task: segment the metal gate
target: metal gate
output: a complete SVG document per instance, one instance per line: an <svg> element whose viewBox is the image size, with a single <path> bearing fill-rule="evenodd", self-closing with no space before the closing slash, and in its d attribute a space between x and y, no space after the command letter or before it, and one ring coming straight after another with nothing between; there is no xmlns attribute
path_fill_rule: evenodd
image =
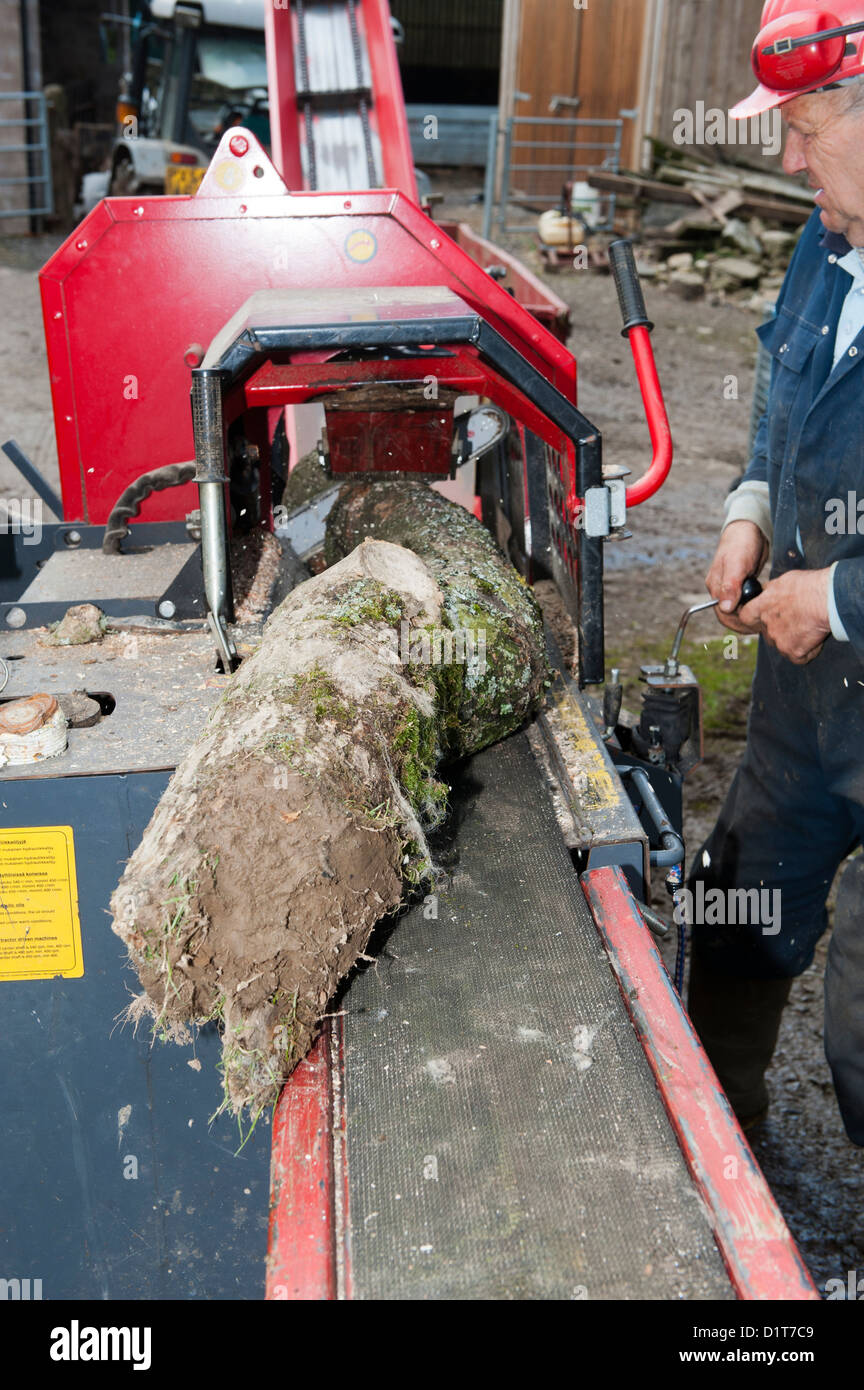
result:
<svg viewBox="0 0 864 1390"><path fill-rule="evenodd" d="M0 102L19 104L21 115L7 115L10 107L0 105L0 174L0 218L45 216L53 214L53 193L45 96L42 92L0 92ZM20 132L19 143L6 143L7 139L15 140L14 131ZM17 189L26 190L20 203ZM8 194L7 189L17 190Z"/></svg>
<svg viewBox="0 0 864 1390"><path fill-rule="evenodd" d="M559 205L562 185L601 169L608 172L619 172L625 113L615 119L510 116L505 123L500 200L497 210L497 231L501 233L535 230L535 220L509 223L508 215L511 204L534 212ZM596 230L608 230L614 224L615 194L599 199ZM541 133L540 126L551 134Z"/></svg>

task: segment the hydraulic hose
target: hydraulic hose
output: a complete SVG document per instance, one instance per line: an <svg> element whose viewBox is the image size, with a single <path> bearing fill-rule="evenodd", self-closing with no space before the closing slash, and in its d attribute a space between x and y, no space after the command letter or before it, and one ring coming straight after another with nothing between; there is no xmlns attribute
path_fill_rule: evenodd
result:
<svg viewBox="0 0 864 1390"><path fill-rule="evenodd" d="M142 474L123 491L112 509L106 524L102 544L102 552L107 555L120 553L121 542L129 533L128 520L139 514L141 504L154 492L192 482L195 477L196 467L194 461L175 465L167 465Z"/></svg>

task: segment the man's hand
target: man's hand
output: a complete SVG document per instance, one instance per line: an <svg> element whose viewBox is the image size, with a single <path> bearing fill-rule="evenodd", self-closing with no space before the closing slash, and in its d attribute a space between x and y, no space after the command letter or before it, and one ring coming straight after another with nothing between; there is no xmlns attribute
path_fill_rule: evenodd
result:
<svg viewBox="0 0 864 1390"><path fill-rule="evenodd" d="M746 520L734 521L724 529L706 580L706 585L712 598L720 600L716 613L721 623L735 632L749 634L762 632L760 621L746 621L742 615L733 612L740 600L742 585L746 578L757 575L767 558L769 547L767 539L755 523ZM753 607L752 603L746 606L748 614Z"/></svg>
<svg viewBox="0 0 864 1390"><path fill-rule="evenodd" d="M740 610L740 618L747 631L759 630L770 644L795 664L805 665L818 654L831 630L828 612L828 599L830 583L830 568L819 570L793 570L768 583L761 594Z"/></svg>

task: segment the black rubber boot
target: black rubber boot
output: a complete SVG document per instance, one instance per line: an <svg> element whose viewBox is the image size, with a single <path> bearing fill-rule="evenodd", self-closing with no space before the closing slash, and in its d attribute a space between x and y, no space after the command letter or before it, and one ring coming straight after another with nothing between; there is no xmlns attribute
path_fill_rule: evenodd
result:
<svg viewBox="0 0 864 1390"><path fill-rule="evenodd" d="M742 1127L751 1128L761 1121L767 1112L769 1100L764 1075L774 1053L782 1015L792 984L792 979L742 979L715 972L694 953L691 963L688 1009L691 1020Z"/></svg>

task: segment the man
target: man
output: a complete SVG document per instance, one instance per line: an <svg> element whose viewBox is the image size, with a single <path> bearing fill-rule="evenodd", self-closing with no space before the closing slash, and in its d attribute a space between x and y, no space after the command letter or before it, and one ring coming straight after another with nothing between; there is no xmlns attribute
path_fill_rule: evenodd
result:
<svg viewBox="0 0 864 1390"><path fill-rule="evenodd" d="M742 1123L758 1122L768 1107L764 1073L772 1055L791 980L809 966L827 921L825 903L836 869L864 837L864 78L864 0L834 0L833 15L803 9L801 0L768 0L752 57L761 86L730 114L741 119L780 106L786 131L783 167L788 174L807 173L817 206L800 239L778 299L776 318L757 332L774 360L768 404L743 481L727 500L725 525L706 582L726 628L761 636L745 754L715 827L691 868L690 887L720 888L731 910L694 925L689 1009L696 1028ZM836 919L826 973L825 1046L848 1135L864 1146L864 905L864 895L847 893ZM771 550L771 570L762 594L736 611L744 578L759 573ZM760 921L758 902L773 899L779 889L780 916ZM744 895L750 889L746 914L731 909Z"/></svg>

